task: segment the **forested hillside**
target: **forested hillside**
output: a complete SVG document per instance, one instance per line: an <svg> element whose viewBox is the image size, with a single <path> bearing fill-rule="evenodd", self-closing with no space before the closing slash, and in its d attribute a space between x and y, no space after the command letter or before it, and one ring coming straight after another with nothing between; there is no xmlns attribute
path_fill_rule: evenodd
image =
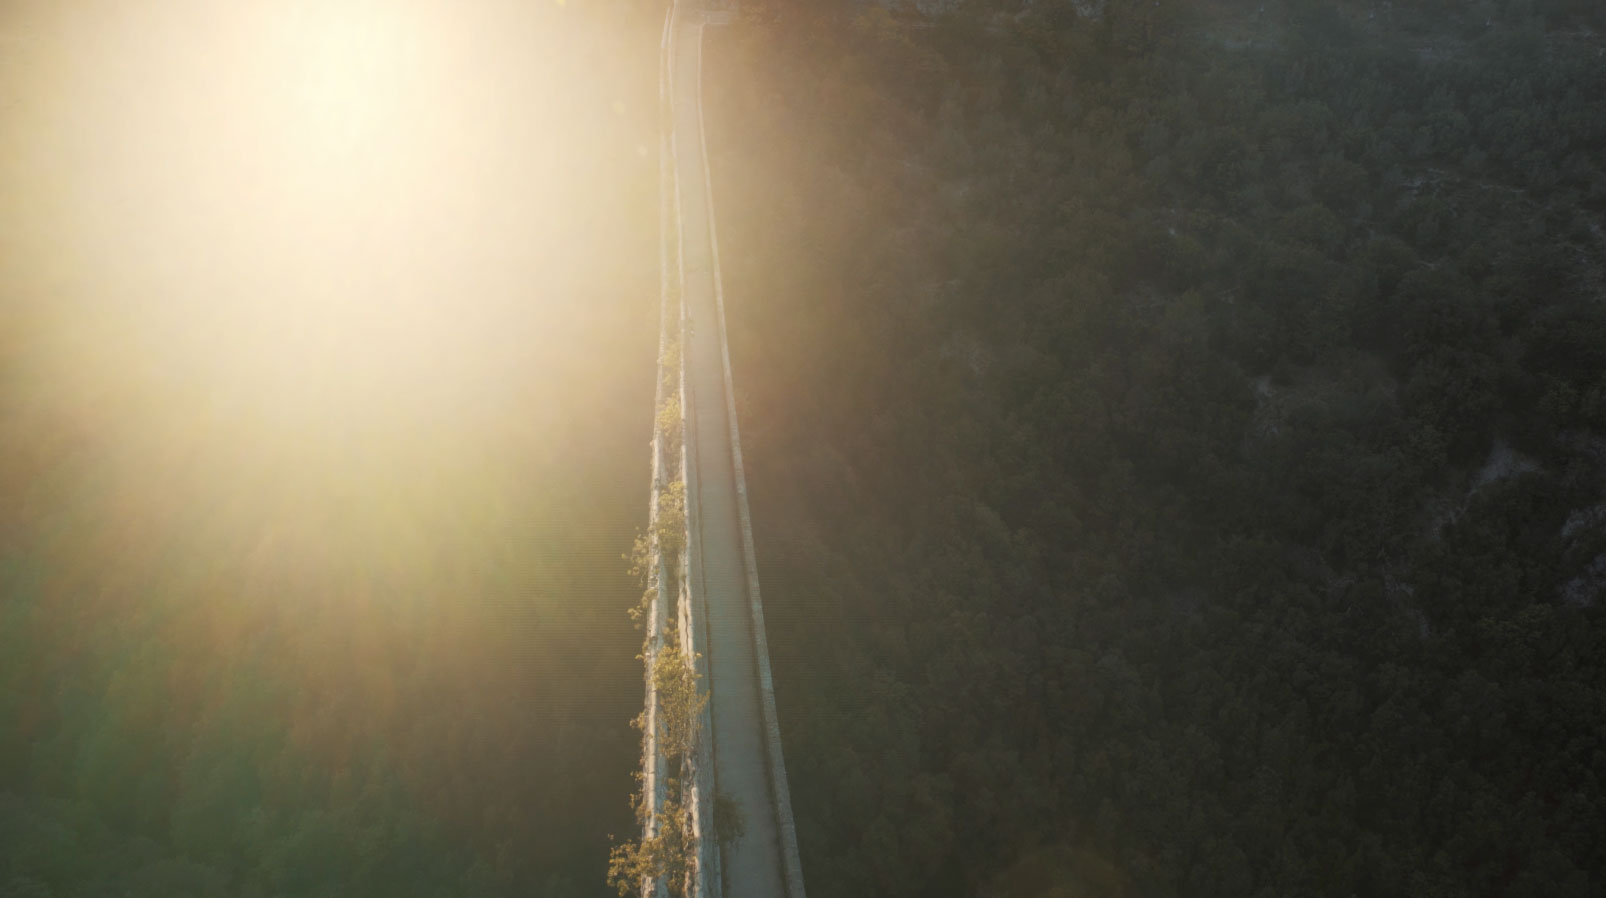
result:
<svg viewBox="0 0 1606 898"><path fill-rule="evenodd" d="M656 189L657 4L214 4L158 1L7 6L0 55L0 686L0 896L570 896L603 894L609 833L628 835L642 680L628 609L640 594L620 559L645 518L657 310Z"/></svg>
<svg viewBox="0 0 1606 898"><path fill-rule="evenodd" d="M1606 883L1606 632L1600 599L1606 576L1606 68L1594 5L1559 3L1109 3L966 7L934 22L851 4L753 3L708 49L709 128L735 369L778 697L809 891L831 896L1263 895L1596 895Z"/></svg>

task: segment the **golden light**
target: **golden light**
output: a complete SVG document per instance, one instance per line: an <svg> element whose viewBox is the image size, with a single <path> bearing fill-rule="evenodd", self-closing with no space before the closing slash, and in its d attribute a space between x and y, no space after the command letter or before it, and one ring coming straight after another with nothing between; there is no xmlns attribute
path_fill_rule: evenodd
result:
<svg viewBox="0 0 1606 898"><path fill-rule="evenodd" d="M406 32L394 13L385 7L355 10L340 5L319 5L276 23L284 33L274 35L288 82L289 115L300 124L302 134L315 141L326 141L337 150L350 150L402 107L410 61L417 64L416 36Z"/></svg>
<svg viewBox="0 0 1606 898"><path fill-rule="evenodd" d="M16 331L6 375L34 385L27 398L37 413L70 418L105 449L110 476L149 492L146 503L204 500L267 516L290 495L334 519L392 531L398 508L447 507L484 488L494 466L532 465L561 446L563 426L589 387L576 377L575 307L630 286L643 320L649 317L653 253L619 222L653 223L652 166L636 152L646 135L615 108L621 82L609 75L610 36L547 4L344 1L251 3L135 0L54 5L1 14L0 29L28 37L0 48L0 215L0 288Z"/></svg>

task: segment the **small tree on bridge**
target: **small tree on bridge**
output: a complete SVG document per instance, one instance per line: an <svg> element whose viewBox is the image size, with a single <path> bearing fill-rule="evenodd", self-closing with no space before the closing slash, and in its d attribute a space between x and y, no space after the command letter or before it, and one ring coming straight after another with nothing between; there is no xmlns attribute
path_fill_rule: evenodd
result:
<svg viewBox="0 0 1606 898"><path fill-rule="evenodd" d="M690 764L701 716L708 699L699 689L692 658L675 641L665 645L653 658L652 675L658 710L655 721L657 745L666 765L662 802L654 813L645 784L635 799L635 810L643 831L640 838L615 847L611 854L607 882L625 897L653 883L663 882L673 896L684 896L695 866L698 846L691 819L692 782ZM636 718L635 725L643 730L647 724L645 712Z"/></svg>

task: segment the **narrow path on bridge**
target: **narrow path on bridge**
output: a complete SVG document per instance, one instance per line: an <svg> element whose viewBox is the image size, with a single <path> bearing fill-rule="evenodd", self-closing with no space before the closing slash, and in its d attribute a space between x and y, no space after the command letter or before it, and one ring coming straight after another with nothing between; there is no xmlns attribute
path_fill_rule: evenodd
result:
<svg viewBox="0 0 1606 898"><path fill-rule="evenodd" d="M716 303L700 107L702 17L689 12L676 27L673 109L683 241L684 298L692 327L685 359L693 435L697 520L700 531L701 582L692 584L706 599L716 778L719 789L740 807L746 831L740 842L722 859L729 898L785 898L776 816L766 761L765 739L731 446L718 311Z"/></svg>

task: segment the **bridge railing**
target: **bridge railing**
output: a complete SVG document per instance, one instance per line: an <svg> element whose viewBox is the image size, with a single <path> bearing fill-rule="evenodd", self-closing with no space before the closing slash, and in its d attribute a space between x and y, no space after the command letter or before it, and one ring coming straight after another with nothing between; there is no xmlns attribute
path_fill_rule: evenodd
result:
<svg viewBox="0 0 1606 898"><path fill-rule="evenodd" d="M665 436L658 424L658 410L665 406L667 377L663 367L670 351L672 302L679 292L672 289L669 265L675 222L669 196L661 189L659 206L660 228L660 333L655 379L654 410L651 446L651 479L647 535L649 564L643 652L645 691L643 722L642 788L640 813L644 839L656 836L658 817L665 799L665 764L658 745L659 704L653 677L656 659L664 646L665 629L669 619L670 589L668 566L658 539L664 495L669 486L671 466ZM660 118L665 117L670 95L666 64L672 14L666 13L661 41ZM659 162L661 184L667 182L673 170L668 132L661 127ZM642 886L643 898L661 898L668 893L662 881L645 881Z"/></svg>
<svg viewBox="0 0 1606 898"><path fill-rule="evenodd" d="M699 690L706 695L709 676L706 600L701 580L700 497L694 460L697 435L692 410L696 407L686 370L687 351L679 354L678 382L680 390L680 470L686 493L685 513L686 533L682 563L678 624L681 643L693 667ZM696 855L687 892L695 898L721 898L719 847L713 833L714 794L715 790L711 710L709 702L701 708L689 770L691 782L689 809ZM669 134L674 135L673 107L674 69L679 2L671 2L669 34L663 51L668 90L666 111ZM669 140L675 214L676 273L681 286L685 280L680 213L681 203L676 140ZM677 305L677 335L682 347L689 347L689 321L683 297Z"/></svg>
<svg viewBox="0 0 1606 898"><path fill-rule="evenodd" d="M644 837L653 837L666 797L664 779L667 763L657 742L659 703L653 678L654 665L672 626L693 666L700 689L707 692L706 619L693 565L699 557L695 472L690 459L693 426L685 367L687 325L682 293L684 278L676 143L673 138L673 64L679 6L672 1L666 11L660 48L660 333L652 453L652 492L649 511L650 601L646 614L648 634L644 648L646 699L643 756ZM692 756L686 760L690 786L687 807L696 850L685 891L694 898L721 898L718 846L712 835L714 776L711 717L706 703L702 709ZM678 564L671 565L658 541L666 491L677 479L684 486L684 537ZM669 399L679 396L679 440L667 440L659 416ZM662 898L667 892L667 883L649 880L642 885L643 898Z"/></svg>

